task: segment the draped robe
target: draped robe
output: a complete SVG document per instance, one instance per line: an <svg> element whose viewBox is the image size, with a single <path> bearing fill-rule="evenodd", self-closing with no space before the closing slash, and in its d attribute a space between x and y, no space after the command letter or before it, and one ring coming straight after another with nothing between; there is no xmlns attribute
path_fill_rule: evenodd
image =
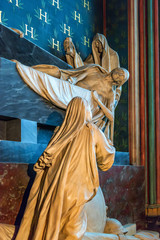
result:
<svg viewBox="0 0 160 240"><path fill-rule="evenodd" d="M73 140L69 142L56 158L52 160L52 166L43 170L39 170L34 181L24 214L16 240L26 240L30 239L35 240L56 240L73 239L66 236L71 236L75 239L81 239L86 230L86 217L83 210L84 204L93 198L97 191L99 184L98 167L104 171L108 170L112 165L114 160L115 149L107 140L102 132L93 124L85 124ZM48 153L50 159L52 150L49 146L45 153L46 158ZM52 142L50 142L50 146L52 146Z"/></svg>
<svg viewBox="0 0 160 240"><path fill-rule="evenodd" d="M33 90L41 96L52 103L61 108L66 109L69 102L73 97L79 96L85 98L88 102L92 111L93 121L101 130L105 126L106 118L102 110L98 106L92 97L91 90L96 90L100 98L105 105L107 104L107 94L108 88L107 81L105 78L108 73L105 69L97 65L84 66L80 68L71 70L62 70L55 66L49 65L39 65L31 67L26 66L18 62L17 62L16 66L19 73L22 78L27 85ZM69 82L73 80L73 84ZM114 95L117 93L113 93Z"/></svg>
<svg viewBox="0 0 160 240"><path fill-rule="evenodd" d="M97 64L104 68L106 71L110 72L114 69L121 66L120 65L119 57L116 51L115 51L111 48L110 47L106 38L103 34L101 34L97 33L94 37L92 43L92 54L89 55L85 61L85 64ZM116 96L115 100L118 102L120 99L122 89L121 85L120 87L117 87L116 92ZM98 40L102 45L103 51L101 57L100 54L97 49L95 43Z"/></svg>

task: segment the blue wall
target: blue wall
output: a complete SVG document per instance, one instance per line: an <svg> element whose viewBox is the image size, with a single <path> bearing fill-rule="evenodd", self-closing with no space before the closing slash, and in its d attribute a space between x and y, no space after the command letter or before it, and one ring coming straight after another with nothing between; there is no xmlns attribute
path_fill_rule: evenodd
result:
<svg viewBox="0 0 160 240"><path fill-rule="evenodd" d="M128 9L127 0L106 0L107 4L106 5L106 23L107 21L106 35L108 42L111 48L118 52L120 59L120 63L121 67L128 69ZM128 82L124 84L120 101L116 109L115 118L115 131L114 140L115 146L117 151L128 151Z"/></svg>
<svg viewBox="0 0 160 240"><path fill-rule="evenodd" d="M97 32L102 33L102 25L103 21L102 16L102 0L0 0L0 22L9 27L16 28L24 32L26 38L31 41L62 59L64 54L63 47L63 42L66 37L71 36L75 44L78 51L83 59L86 58L91 51L91 44L93 37Z"/></svg>
<svg viewBox="0 0 160 240"><path fill-rule="evenodd" d="M26 38L41 47L52 53L56 56L64 60L63 42L66 37L71 36L76 47L82 58L85 59L91 52L91 44L93 37L97 32L102 33L103 25L102 0L0 0L0 22L9 27L17 28L24 32ZM128 23L127 0L106 0L106 7L107 24L106 33L109 44L119 54L121 66L128 69ZM120 102L116 110L115 129L115 146L118 151L128 151L128 83L124 83L123 90ZM59 44L58 47L52 43ZM89 41L89 45L85 40Z"/></svg>

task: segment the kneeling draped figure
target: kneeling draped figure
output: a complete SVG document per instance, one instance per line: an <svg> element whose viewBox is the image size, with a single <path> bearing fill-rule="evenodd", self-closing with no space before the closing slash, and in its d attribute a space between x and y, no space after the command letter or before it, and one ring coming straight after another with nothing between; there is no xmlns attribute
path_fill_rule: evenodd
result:
<svg viewBox="0 0 160 240"><path fill-rule="evenodd" d="M115 150L112 144L96 126L90 122L92 117L90 107L86 100L79 97L74 97L68 105L63 123L57 130L52 137L47 147L37 162L34 166L34 170L36 171L36 176L30 193L25 211L16 239L17 240L71 240L81 239L86 231L87 223L87 218L83 206L95 196L99 186L98 167L103 171L107 171L112 165L114 161Z"/></svg>

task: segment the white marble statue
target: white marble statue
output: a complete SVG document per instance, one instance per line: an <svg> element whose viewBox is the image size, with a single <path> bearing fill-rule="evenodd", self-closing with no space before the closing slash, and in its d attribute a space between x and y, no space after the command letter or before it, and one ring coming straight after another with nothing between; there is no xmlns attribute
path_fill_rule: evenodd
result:
<svg viewBox="0 0 160 240"><path fill-rule="evenodd" d="M19 73L22 78L29 87L37 93L43 97L57 106L66 109L66 107L69 102L73 97L80 96L84 98L89 102L92 112L93 118L93 122L101 129L105 128L109 120L111 127L111 134L109 137L108 132L105 135L113 141L113 136L114 107L116 95L116 88L122 85L128 80L129 74L126 69L118 68L109 73L98 65L83 66L83 67L71 70L63 70L51 65L38 65L31 68L17 62L16 66ZM97 103L95 103L94 99L97 99ZM92 92L96 92L93 95Z"/></svg>
<svg viewBox="0 0 160 240"><path fill-rule="evenodd" d="M72 38L66 38L64 42L64 49L66 53L66 59L67 63L71 65L74 68L78 68L84 65L85 64L95 64L100 66L106 70L108 72L110 72L116 68L120 68L120 63L118 53L111 48L109 47L108 42L105 36L102 34L97 33L94 37L92 43L92 53L88 56L84 62L83 61L80 56L77 52L74 43L73 44ZM122 89L122 86L118 87L117 87L116 91L115 106L116 107L120 98Z"/></svg>
<svg viewBox="0 0 160 240"><path fill-rule="evenodd" d="M66 60L68 64L72 66L73 68L77 68L82 66L84 65L83 61L80 56L77 52L74 44L72 40L72 38L68 37L64 40L63 46L64 46Z"/></svg>
<svg viewBox="0 0 160 240"><path fill-rule="evenodd" d="M68 38L71 40L69 41L66 41L68 39L67 37L65 41L67 42L68 52L66 59L68 64L69 64L74 68L76 68L84 65L85 64L96 64L102 67L107 71L110 72L116 68L120 67L119 57L116 51L113 50L108 44L106 37L102 34L97 33L94 37L92 43L92 53L88 56L84 62L84 64L80 56L77 52L71 38ZM122 90L122 85L117 87L115 92L114 109L113 114L115 111L115 109L119 102ZM105 135L109 137L109 129L110 123L107 123L106 126ZM113 130L114 128L114 123L113 121L111 129ZM66 52L66 48L64 46L64 48ZM78 64L73 64L76 63Z"/></svg>
<svg viewBox="0 0 160 240"><path fill-rule="evenodd" d="M115 51L109 47L106 37L102 34L97 33L94 37L92 43L92 52L87 58L85 61L86 64L93 64L91 63L97 64L101 66L109 72L118 67L120 67L119 58L119 57L116 51Z"/></svg>
<svg viewBox="0 0 160 240"><path fill-rule="evenodd" d="M67 108L65 118L63 122L51 139L46 149L34 166L34 169L37 173L30 193L24 215L17 235L15 240L26 240L30 239L39 240L48 240L52 239L57 240L77 240L82 238L87 228L87 218L84 209L85 203L89 201L95 196L99 186L98 167L105 172L112 166L114 159L115 149L100 130L95 125L91 123L91 112L90 107L86 100L78 97L72 99Z"/></svg>

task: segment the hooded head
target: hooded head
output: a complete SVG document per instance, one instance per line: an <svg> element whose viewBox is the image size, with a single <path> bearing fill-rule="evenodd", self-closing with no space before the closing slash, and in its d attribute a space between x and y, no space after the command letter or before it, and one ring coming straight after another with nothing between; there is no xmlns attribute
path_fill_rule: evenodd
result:
<svg viewBox="0 0 160 240"><path fill-rule="evenodd" d="M74 44L72 40L72 38L68 37L64 40L64 51L65 49L67 63L73 67L74 68L80 67L84 65L84 64L80 56L77 52Z"/></svg>
<svg viewBox="0 0 160 240"><path fill-rule="evenodd" d="M89 115L90 107L87 101L87 100L84 99L80 97L74 97L69 103L67 107L66 113L62 126L65 125L69 126L68 125L72 128L74 125L80 127L84 125L85 123L89 121Z"/></svg>
<svg viewBox="0 0 160 240"><path fill-rule="evenodd" d="M109 47L106 37L102 34L97 33L94 37L93 39L92 46L92 51L93 49L93 48L98 47L99 47L99 52L103 52L104 50L106 52L108 47ZM102 51L101 50L102 47Z"/></svg>
<svg viewBox="0 0 160 240"><path fill-rule="evenodd" d="M106 37L102 34L97 33L94 37L93 39L92 46L92 51L94 63L99 65L103 67L103 68L109 72L114 68L119 66L119 59L117 54L114 50L109 47Z"/></svg>
<svg viewBox="0 0 160 240"><path fill-rule="evenodd" d="M61 145L65 145L73 139L82 128L85 124L91 120L91 112L90 107L87 101L84 99L80 97L74 97L69 103L67 107L66 114L63 122L58 132L54 138L52 140L52 144L57 144L57 149L58 145L61 149Z"/></svg>
<svg viewBox="0 0 160 240"><path fill-rule="evenodd" d="M72 141L82 129L86 124L86 123L90 121L92 117L90 107L88 103L85 99L83 99L80 97L74 97L69 103L67 107L66 114L63 122L57 133L52 137L46 149L35 165L35 170L39 168L40 170L40 168L44 169L46 165L47 166L50 166L51 163L67 145L68 143Z"/></svg>
<svg viewBox="0 0 160 240"><path fill-rule="evenodd" d="M66 55L70 55L70 56L74 57L75 53L75 47L72 41L72 38L68 37L64 40L63 46L64 44L64 48Z"/></svg>

